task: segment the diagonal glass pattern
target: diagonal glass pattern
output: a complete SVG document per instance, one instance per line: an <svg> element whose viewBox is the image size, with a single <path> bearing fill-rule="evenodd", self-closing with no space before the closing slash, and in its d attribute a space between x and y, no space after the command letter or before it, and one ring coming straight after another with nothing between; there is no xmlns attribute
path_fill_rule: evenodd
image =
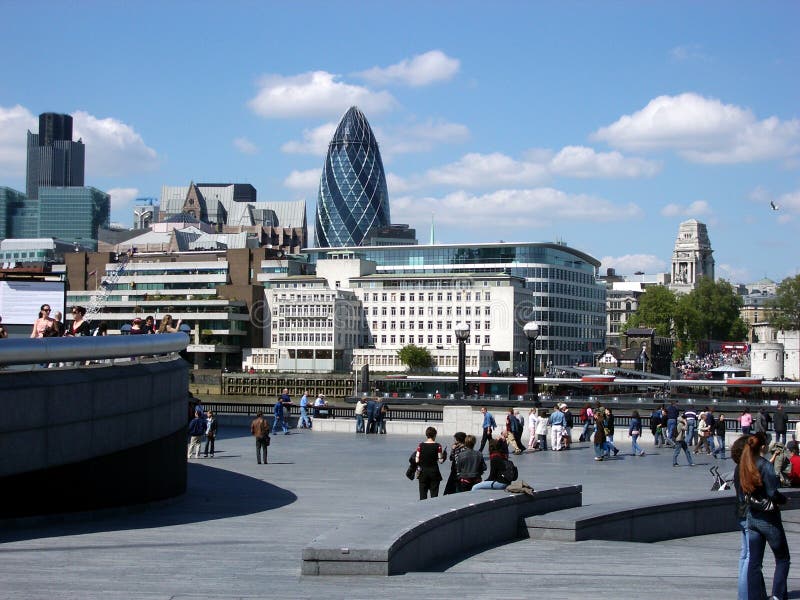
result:
<svg viewBox="0 0 800 600"><path fill-rule="evenodd" d="M370 230L375 227L387 227L391 222L386 181L379 148L372 130L363 113L356 107L351 107L342 118L329 145L320 182L316 214L315 245L319 247L349 247L362 245Z"/></svg>

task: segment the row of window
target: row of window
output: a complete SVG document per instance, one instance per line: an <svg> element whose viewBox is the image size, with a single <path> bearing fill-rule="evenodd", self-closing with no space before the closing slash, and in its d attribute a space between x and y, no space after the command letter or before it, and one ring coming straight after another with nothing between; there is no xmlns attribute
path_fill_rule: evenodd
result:
<svg viewBox="0 0 800 600"><path fill-rule="evenodd" d="M427 307L427 312L424 306L416 307L410 306L408 309L408 315L413 316L417 315L422 316L426 314L433 317L435 311L436 316L450 315L462 316L462 311L465 316L472 316L473 312L473 307L469 306L463 307L463 312L461 306L454 307L450 306ZM380 316L406 316L406 306L399 307L393 306L388 307L384 306L380 308ZM491 313L491 306L479 307L481 306L474 307L475 316L479 316L482 309L484 315L489 316ZM378 316L379 312L379 307L371 306L371 316Z"/></svg>
<svg viewBox="0 0 800 600"><path fill-rule="evenodd" d="M393 345L397 344L404 345L407 343L412 344L433 346L434 342L434 338L436 346L451 345L455 343L452 335L407 335L403 334L397 335L386 335L384 334L380 336L380 344L384 345L387 344ZM474 335L471 341L467 339L467 344L471 343L487 345L491 344L491 335ZM378 335L373 338L378 340Z"/></svg>
<svg viewBox="0 0 800 600"><path fill-rule="evenodd" d="M453 327L453 321L427 321L427 330L434 330L434 322L436 330L451 330ZM387 327L387 321L371 321L372 330L387 329L393 330L397 329L398 321L388 321L389 327ZM407 321L399 321L399 330L407 329L411 330L415 329L415 321L411 320ZM471 325L472 329L478 330L481 329L481 321L476 320ZM418 330L425 329L426 322L421 320L416 322ZM484 329L491 329L491 321L483 321Z"/></svg>
<svg viewBox="0 0 800 600"><path fill-rule="evenodd" d="M455 299L456 302L471 302L474 295L474 301L479 302L483 300L488 301L492 299L489 291L462 292L439 292L435 293L431 292L427 293L427 301L430 302L451 302ZM414 302L418 299L425 302L426 294L421 292L417 294L413 292L407 293L401 292L368 293L364 295L364 302L370 301L370 295L373 302Z"/></svg>

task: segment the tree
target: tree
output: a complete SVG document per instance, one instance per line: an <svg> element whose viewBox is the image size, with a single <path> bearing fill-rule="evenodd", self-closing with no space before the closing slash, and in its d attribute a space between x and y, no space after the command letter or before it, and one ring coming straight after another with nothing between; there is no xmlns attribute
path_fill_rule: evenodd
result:
<svg viewBox="0 0 800 600"><path fill-rule="evenodd" d="M418 371L430 369L433 363L432 357L429 351L425 348L417 346L413 344L408 344L399 350L397 354L402 363L407 366L410 371Z"/></svg>
<svg viewBox="0 0 800 600"><path fill-rule="evenodd" d="M766 303L768 309L766 317L772 327L777 330L782 331L793 331L800 330L800 274L795 276L784 279L778 286L776 292L776 297Z"/></svg>
<svg viewBox="0 0 800 600"><path fill-rule="evenodd" d="M676 335L682 348L697 350L700 340L718 340L741 341L746 338L748 328L739 315L743 300L726 280L713 281L709 278L701 278L693 291L679 298L677 302L674 323Z"/></svg>
<svg viewBox="0 0 800 600"><path fill-rule="evenodd" d="M639 299L637 311L629 318L626 324L627 328L648 327L655 329L658 336L671 337L673 320L677 303L677 299L674 293L665 286L653 286L646 289Z"/></svg>

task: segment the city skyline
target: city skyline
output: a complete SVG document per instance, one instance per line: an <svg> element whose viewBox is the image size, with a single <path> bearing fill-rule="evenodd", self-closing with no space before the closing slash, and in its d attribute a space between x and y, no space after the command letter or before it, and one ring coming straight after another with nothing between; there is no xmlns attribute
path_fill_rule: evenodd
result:
<svg viewBox="0 0 800 600"><path fill-rule="evenodd" d="M434 214L437 242L564 241L623 273L668 271L678 225L691 217L707 224L718 277L742 284L767 276L777 281L800 272L794 240L800 223L800 121L797 112L799 43L794 31L800 12L794 3L632 3L495 4L490 9L477 2L375 6L364 2L198 5L141 3L134 14L121 4L64 6L46 2L29 5L14 1L4 5L8 44L18 52L0 68L0 184L24 191L26 130L36 131L39 112L64 112L74 116L74 137L86 143L86 184L112 193L112 220L129 223L133 199L159 195L162 185L186 185L191 181L233 181L255 185L260 201L306 199L312 223L325 153L337 122L351 105L359 106L372 126L383 156L393 223L409 223L426 242ZM35 18L45 8L51 19Z"/></svg>

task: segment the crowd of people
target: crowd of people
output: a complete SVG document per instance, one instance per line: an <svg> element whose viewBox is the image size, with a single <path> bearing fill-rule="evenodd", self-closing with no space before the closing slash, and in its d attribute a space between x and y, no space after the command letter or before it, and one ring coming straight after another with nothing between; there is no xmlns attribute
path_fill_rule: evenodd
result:
<svg viewBox="0 0 800 600"><path fill-rule="evenodd" d="M743 368L749 368L750 359L749 354L736 351L710 353L701 357L697 357L676 361L674 365L678 372L681 379L688 379L705 378L709 376L709 371L717 367L724 366L737 366Z"/></svg>

